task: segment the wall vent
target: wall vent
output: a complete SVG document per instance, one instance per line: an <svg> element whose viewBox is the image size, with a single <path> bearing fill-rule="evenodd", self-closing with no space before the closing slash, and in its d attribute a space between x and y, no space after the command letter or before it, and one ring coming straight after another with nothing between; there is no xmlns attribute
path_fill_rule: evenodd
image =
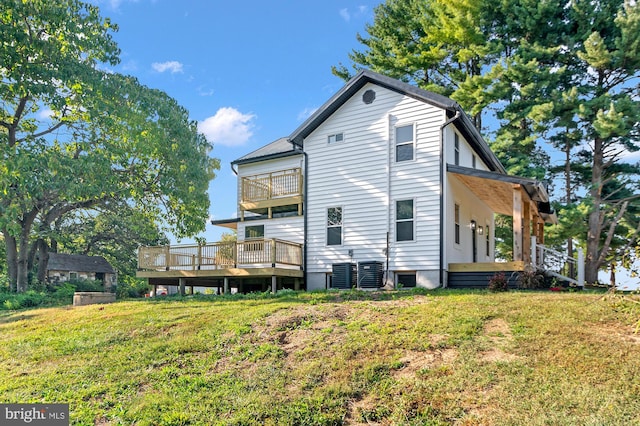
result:
<svg viewBox="0 0 640 426"><path fill-rule="evenodd" d="M362 94L362 99L365 104L372 104L376 97L376 94L374 90L368 89L370 90L365 91L363 95Z"/></svg>

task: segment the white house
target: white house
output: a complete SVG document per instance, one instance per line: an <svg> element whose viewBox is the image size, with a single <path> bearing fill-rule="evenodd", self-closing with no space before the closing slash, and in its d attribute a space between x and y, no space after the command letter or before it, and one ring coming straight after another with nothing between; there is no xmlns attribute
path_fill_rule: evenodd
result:
<svg viewBox="0 0 640 426"><path fill-rule="evenodd" d="M310 290L327 288L419 286L429 288L475 282L487 283L487 274L493 271L521 271L537 257L531 241L543 242L543 223L555 220L545 188L540 182L508 175L458 103L439 95L367 70L360 72L291 134L231 162L238 177L238 218L212 222L237 230L238 242L224 247L218 244L187 247L142 248L140 254L141 275L154 284L211 285L242 290L290 287ZM514 259L510 262L495 263L494 218L496 212L514 217Z"/></svg>

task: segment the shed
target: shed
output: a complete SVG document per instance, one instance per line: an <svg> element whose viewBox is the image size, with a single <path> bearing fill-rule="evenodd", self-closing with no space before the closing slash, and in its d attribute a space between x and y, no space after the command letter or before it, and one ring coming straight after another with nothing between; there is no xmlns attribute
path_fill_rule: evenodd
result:
<svg viewBox="0 0 640 426"><path fill-rule="evenodd" d="M116 285L116 272L107 260L101 256L92 256L72 254L50 253L47 270L47 281L51 283L65 282L70 280L81 279L97 280L102 281L105 287L106 292Z"/></svg>

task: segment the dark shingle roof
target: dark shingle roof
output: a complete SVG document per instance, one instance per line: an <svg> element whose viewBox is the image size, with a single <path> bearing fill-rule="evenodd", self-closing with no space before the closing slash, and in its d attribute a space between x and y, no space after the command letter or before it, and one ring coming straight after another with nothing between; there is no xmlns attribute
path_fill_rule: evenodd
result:
<svg viewBox="0 0 640 426"><path fill-rule="evenodd" d="M231 164L242 164L289 156L292 155L300 154L300 151L296 151L293 144L289 142L288 138L281 138L260 148L233 161Z"/></svg>
<svg viewBox="0 0 640 426"><path fill-rule="evenodd" d="M110 273L115 273L112 267L103 256L91 256L71 254L49 253L48 270L64 271L85 272Z"/></svg>

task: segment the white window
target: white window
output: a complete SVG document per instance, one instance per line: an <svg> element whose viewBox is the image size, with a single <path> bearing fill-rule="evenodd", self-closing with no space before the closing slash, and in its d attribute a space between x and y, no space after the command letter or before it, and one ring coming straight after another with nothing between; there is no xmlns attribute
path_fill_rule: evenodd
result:
<svg viewBox="0 0 640 426"><path fill-rule="evenodd" d="M454 163L455 165L459 165L460 161L460 146L459 137L457 133L455 133L454 136Z"/></svg>
<svg viewBox="0 0 640 426"><path fill-rule="evenodd" d="M327 245L342 245L342 207L330 207L327 211Z"/></svg>
<svg viewBox="0 0 640 426"><path fill-rule="evenodd" d="M486 256L489 257L490 255L490 229L488 223L485 228L486 236L485 235L486 247Z"/></svg>
<svg viewBox="0 0 640 426"><path fill-rule="evenodd" d="M460 244L460 207L457 203L454 206L454 227L455 239L454 239L456 244Z"/></svg>
<svg viewBox="0 0 640 426"><path fill-rule="evenodd" d="M396 241L414 241L414 202L413 198L408 200L400 200L396 201Z"/></svg>
<svg viewBox="0 0 640 426"><path fill-rule="evenodd" d="M253 226L246 226L245 229L245 239L254 239L263 238L264 236L264 225L257 225Z"/></svg>
<svg viewBox="0 0 640 426"><path fill-rule="evenodd" d="M408 125L400 126L395 128L396 161L396 162L409 161L414 159L414 127L413 123Z"/></svg>
<svg viewBox="0 0 640 426"><path fill-rule="evenodd" d="M343 133L336 133L338 134L329 135L328 138L328 143L330 144L338 142L342 142L344 140L344 136Z"/></svg>

